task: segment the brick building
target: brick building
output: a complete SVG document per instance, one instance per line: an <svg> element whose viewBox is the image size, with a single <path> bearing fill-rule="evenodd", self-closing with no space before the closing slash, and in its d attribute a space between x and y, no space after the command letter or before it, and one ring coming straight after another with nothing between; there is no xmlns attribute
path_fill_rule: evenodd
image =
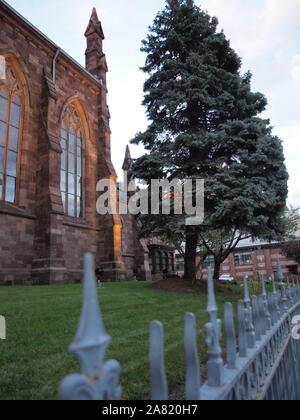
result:
<svg viewBox="0 0 300 420"><path fill-rule="evenodd" d="M245 275L247 275L252 279L257 278L260 274L269 278L277 273L277 263L279 261L285 276L300 274L300 265L295 261L287 259L282 250L282 244L278 243L269 243L257 241L246 240L241 242L234 252L233 252L221 266L221 275L225 274L230 275L236 280L242 280ZM214 261L213 257L208 257L198 273L198 278L207 278L208 267L214 268ZM183 274L184 261L178 255L176 271L179 275Z"/></svg>
<svg viewBox="0 0 300 420"><path fill-rule="evenodd" d="M260 242L253 243L245 241L235 251L223 264L221 272L223 274L231 274L235 279L240 280L247 274L250 278L256 278L260 275L266 276L268 278L277 273L277 263L279 261L285 276L300 274L300 268L299 264L292 260L287 259L282 251L281 244L275 243L272 244Z"/></svg>
<svg viewBox="0 0 300 420"><path fill-rule="evenodd" d="M92 13L85 35L87 43L85 69L21 16L5 2L0 1L0 51L1 63L6 62L0 83L0 284L47 284L80 281L82 274L82 256L87 250L95 254L97 264L103 266L106 279L120 280L130 277L134 271L142 278L149 278L148 246L137 239L137 228L133 219L124 220L119 216L99 216L96 211L96 184L100 179L109 178L116 182L117 176L111 161L111 145L110 116L107 100L106 76L108 69L103 47L104 33L95 8Z"/></svg>

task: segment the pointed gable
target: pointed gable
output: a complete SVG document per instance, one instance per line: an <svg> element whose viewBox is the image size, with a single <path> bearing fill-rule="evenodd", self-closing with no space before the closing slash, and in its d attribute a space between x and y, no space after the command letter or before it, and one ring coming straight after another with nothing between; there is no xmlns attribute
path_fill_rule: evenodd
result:
<svg viewBox="0 0 300 420"><path fill-rule="evenodd" d="M129 146L127 146L123 165L122 169L125 171L128 171L131 167L132 162L132 158Z"/></svg>
<svg viewBox="0 0 300 420"><path fill-rule="evenodd" d="M85 35L87 37L95 33L99 35L103 41L105 38L101 22L100 21L95 7L93 9L88 26L86 30Z"/></svg>

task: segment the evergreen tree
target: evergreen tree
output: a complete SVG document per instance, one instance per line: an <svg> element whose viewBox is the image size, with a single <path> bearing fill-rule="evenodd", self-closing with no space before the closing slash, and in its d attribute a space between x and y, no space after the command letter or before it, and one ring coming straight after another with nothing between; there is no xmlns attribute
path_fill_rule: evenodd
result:
<svg viewBox="0 0 300 420"><path fill-rule="evenodd" d="M283 251L287 258L295 261L299 264L300 264L300 240L294 240L296 241L291 241L285 244L283 248Z"/></svg>
<svg viewBox="0 0 300 420"><path fill-rule="evenodd" d="M195 260L200 231L222 229L225 225L228 230L239 231L253 236L274 239L279 237L283 232L282 214L286 206L288 176L285 164L281 140L272 134L270 122L259 117L266 107L267 101L263 94L251 92L251 73L241 74L241 60L231 47L223 32L218 32L218 20L197 7L192 0L167 0L165 9L158 14L142 47L147 56L143 71L149 75L144 86L144 104L150 124L145 132L137 134L131 143L143 145L148 152L134 163L133 175L150 183L150 178L205 178L205 224L200 227L186 227L186 277L193 279L195 275Z"/></svg>

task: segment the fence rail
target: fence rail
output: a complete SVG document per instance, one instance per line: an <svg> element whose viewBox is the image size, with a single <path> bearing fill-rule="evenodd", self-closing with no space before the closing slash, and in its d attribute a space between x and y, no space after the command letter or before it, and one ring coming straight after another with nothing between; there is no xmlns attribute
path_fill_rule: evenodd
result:
<svg viewBox="0 0 300 420"><path fill-rule="evenodd" d="M238 332L235 328L234 309L232 303L226 303L224 310L224 323L226 335L226 353L221 350L222 321L218 318L218 312L211 270L208 277L208 305L207 309L209 320L205 327L207 351L207 383L201 384L201 370L197 342L196 316L190 313L185 315L184 343L186 363L186 400L300 400L300 340L296 340L292 333L294 316L300 316L300 284L285 284L281 267L278 261L278 290L273 278L272 292L266 292L265 278L261 278L261 296L250 296L248 276L244 280L244 299L238 302ZM122 390L119 384L121 368L118 362L113 360L105 361L104 358L111 340L104 327L98 299L93 259L92 255L86 254L84 261L84 294L82 314L77 334L70 348L70 352L78 359L81 367L81 374L72 375L64 379L60 386L59 395L62 400L116 400L121 398ZM152 400L163 401L168 400L169 396L164 354L164 326L155 320L150 326L150 346L149 353ZM222 355L226 354L226 365Z"/></svg>

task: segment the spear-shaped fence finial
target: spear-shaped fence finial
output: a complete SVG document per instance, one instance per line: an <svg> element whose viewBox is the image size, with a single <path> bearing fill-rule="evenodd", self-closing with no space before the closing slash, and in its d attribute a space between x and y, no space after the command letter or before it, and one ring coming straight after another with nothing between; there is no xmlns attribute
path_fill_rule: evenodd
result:
<svg viewBox="0 0 300 420"><path fill-rule="evenodd" d="M265 320L266 330L268 331L271 329L272 325L272 320L269 308L268 295L267 296L266 283L265 276L263 275L261 275L260 280L261 280L262 290L262 297L263 309Z"/></svg>
<svg viewBox="0 0 300 420"><path fill-rule="evenodd" d="M264 275L260 275L260 279L261 285L262 296L265 297L267 296L266 284L266 280Z"/></svg>
<svg viewBox="0 0 300 420"><path fill-rule="evenodd" d="M70 347L70 352L76 357L80 364L81 368L81 375L72 375L66 378L62 383L60 387L60 397L64 400L114 400L120 398L121 394L121 389L119 385L120 369L119 363L112 360L104 363L104 358L111 340L110 336L106 332L103 323L98 299L95 274L94 269L94 259L92 254L86 254L84 258L84 288L83 307L78 330L75 338Z"/></svg>
<svg viewBox="0 0 300 420"><path fill-rule="evenodd" d="M157 321L151 322L150 331L150 348L149 352L150 368L151 385L152 391L152 395L151 399L154 401L168 401L168 388L166 372L165 368L164 349L164 328L162 324Z"/></svg>
<svg viewBox="0 0 300 420"><path fill-rule="evenodd" d="M75 357L81 361L82 365L82 370L84 374L89 375L93 373L96 365L100 371L104 358L105 354L111 341L111 337L106 333L101 314L98 300L94 267L93 256L90 254L86 254L84 258L84 298L83 307L79 327L74 341L70 347L70 351Z"/></svg>
<svg viewBox="0 0 300 420"><path fill-rule="evenodd" d="M276 284L274 275L273 275L269 278L271 278L272 284L272 289L273 293L277 293Z"/></svg>
<svg viewBox="0 0 300 420"><path fill-rule="evenodd" d="M278 280L279 286L283 285L284 281L284 277L282 269L279 258L277 260L277 270Z"/></svg>
<svg viewBox="0 0 300 420"><path fill-rule="evenodd" d="M237 353L237 345L235 327L233 309L233 305L230 303L226 303L224 311L224 318L226 334L227 352L227 367L231 370L236 369Z"/></svg>
<svg viewBox="0 0 300 420"><path fill-rule="evenodd" d="M280 319L281 315L281 313L279 303L279 296L278 292L276 288L275 276L273 274L272 276L272 282L273 294L272 292L273 297L274 313L274 323Z"/></svg>
<svg viewBox="0 0 300 420"><path fill-rule="evenodd" d="M215 294L213 277L211 267L208 272L208 305L207 310L209 317L209 323L207 323L205 328L206 332L206 342L208 349L208 386L213 387L219 387L223 385L224 381L224 364L223 360L221 356L222 352L220 345L221 335L221 321L217 317L217 313L218 309L217 307Z"/></svg>
<svg viewBox="0 0 300 420"><path fill-rule="evenodd" d="M254 327L253 322L253 316L250 297L249 288L249 278L246 274L244 277L244 304L246 312L246 328L247 336L248 348L253 350L256 346L256 336Z"/></svg>
<svg viewBox="0 0 300 420"><path fill-rule="evenodd" d="M195 314L189 313L185 317L184 340L185 353L186 367L186 399L190 401L194 400L196 401L201 399L201 390L200 392L201 382L200 363L197 343L196 322Z"/></svg>
<svg viewBox="0 0 300 420"><path fill-rule="evenodd" d="M246 320L248 316L247 311L244 306L244 302L243 301L239 301L238 306L238 316L239 336L239 357L244 358L248 357L247 356L248 343L247 338L246 324Z"/></svg>
<svg viewBox="0 0 300 420"><path fill-rule="evenodd" d="M259 304L257 296L253 295L252 298L252 319L255 332L255 335L256 341L260 341L261 339L261 322L260 315Z"/></svg>
<svg viewBox="0 0 300 420"><path fill-rule="evenodd" d="M288 310L288 303L287 305L288 300L286 295L286 291L284 283L284 277L282 269L279 258L278 258L277 262L277 266L278 282L279 288L281 295L281 297L282 311L285 312Z"/></svg>

